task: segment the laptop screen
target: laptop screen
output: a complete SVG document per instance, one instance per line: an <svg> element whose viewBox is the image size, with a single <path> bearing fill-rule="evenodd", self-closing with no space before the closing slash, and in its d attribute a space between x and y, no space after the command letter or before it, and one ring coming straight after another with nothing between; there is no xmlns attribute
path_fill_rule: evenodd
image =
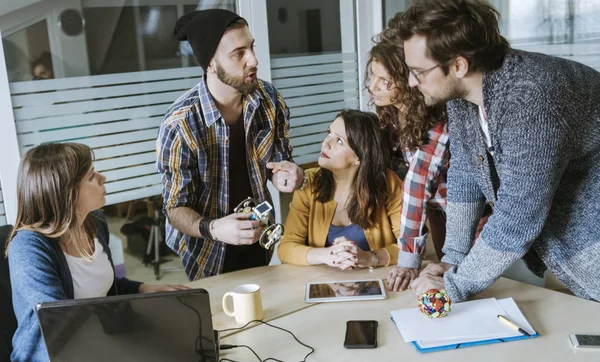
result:
<svg viewBox="0 0 600 362"><path fill-rule="evenodd" d="M185 291L142 294L100 298L72 300L39 304L37 312L39 321L51 361L142 361L146 362L159 361L181 361L216 362L217 358L208 293L203 288Z"/></svg>

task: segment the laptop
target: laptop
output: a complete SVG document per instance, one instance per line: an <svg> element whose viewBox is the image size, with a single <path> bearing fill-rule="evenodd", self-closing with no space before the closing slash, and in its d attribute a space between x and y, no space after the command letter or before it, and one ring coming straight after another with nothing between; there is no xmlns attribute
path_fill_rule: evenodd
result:
<svg viewBox="0 0 600 362"><path fill-rule="evenodd" d="M51 362L89 361L114 361L131 362L175 361L218 362L218 350L213 326L208 292L202 288L182 291L153 293L41 303L37 307L37 315Z"/></svg>

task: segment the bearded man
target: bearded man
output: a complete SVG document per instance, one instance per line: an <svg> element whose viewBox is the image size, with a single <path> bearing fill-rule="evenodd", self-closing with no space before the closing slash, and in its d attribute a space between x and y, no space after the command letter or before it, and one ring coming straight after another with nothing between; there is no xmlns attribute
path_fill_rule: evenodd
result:
<svg viewBox="0 0 600 362"><path fill-rule="evenodd" d="M303 185L305 178L303 170L293 163L289 141L289 111L282 96L273 85L257 78L258 63L254 50L254 40L245 19L230 11L219 9L210 9L186 14L177 21L174 32L175 38L180 41L188 41L198 63L204 71L201 81L171 105L161 126L157 141L157 169L162 175L164 205L163 211L167 217L166 230L166 244L180 256L189 281L227 272L267 265L271 254L257 243L262 231L259 220L249 220L250 214L232 212L239 203L250 196L261 202L272 200L266 184L269 178L280 192L292 192Z"/></svg>

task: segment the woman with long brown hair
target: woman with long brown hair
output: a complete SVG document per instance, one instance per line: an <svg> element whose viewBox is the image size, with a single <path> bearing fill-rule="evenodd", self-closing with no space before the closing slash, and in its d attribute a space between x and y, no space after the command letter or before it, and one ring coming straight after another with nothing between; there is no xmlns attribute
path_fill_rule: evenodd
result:
<svg viewBox="0 0 600 362"><path fill-rule="evenodd" d="M17 216L13 231L7 245L13 305L18 324L13 340L12 361L49 360L35 312L38 303L70 299L101 297L110 295L168 291L188 288L180 285L150 285L115 277L114 268L108 243L109 235L107 224L99 208L105 205L106 190L104 185L105 177L93 169L93 157L91 149L85 145L74 143L46 143L29 150L21 162L18 174L17 199Z"/></svg>
<svg viewBox="0 0 600 362"><path fill-rule="evenodd" d="M401 181L389 168L389 157L376 114L355 110L343 110L330 125L327 135L322 143L321 154L318 160L319 167L307 171L307 187L295 192L285 224L285 232L278 248L278 254L281 262L302 265L325 264L342 270L358 268L385 266L396 262L399 249L396 240L399 234L400 209L402 204Z"/></svg>
<svg viewBox="0 0 600 362"><path fill-rule="evenodd" d="M389 137L389 151L392 157L392 167L403 179L403 204L401 214L399 244L401 250L398 257L397 267L391 270L388 277L390 290L406 289L418 275L425 248L428 231L425 223L428 218L437 233L432 233L434 245L439 257L445 236L446 175L450 158L445 109L443 106L427 107L420 92L408 86L409 70L405 64L402 43L393 41L391 30L385 30L370 52L367 65L367 74L370 94L380 120L381 126Z"/></svg>

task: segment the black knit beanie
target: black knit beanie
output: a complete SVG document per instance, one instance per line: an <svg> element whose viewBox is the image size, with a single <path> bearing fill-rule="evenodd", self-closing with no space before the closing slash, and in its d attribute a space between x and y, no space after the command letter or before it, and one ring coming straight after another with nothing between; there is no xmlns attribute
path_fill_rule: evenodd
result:
<svg viewBox="0 0 600 362"><path fill-rule="evenodd" d="M179 41L188 41L192 49L197 62L205 70L215 53L219 43L227 27L235 21L242 18L237 14L227 10L221 9L208 9L189 13L179 18L176 23L174 31L174 37Z"/></svg>

